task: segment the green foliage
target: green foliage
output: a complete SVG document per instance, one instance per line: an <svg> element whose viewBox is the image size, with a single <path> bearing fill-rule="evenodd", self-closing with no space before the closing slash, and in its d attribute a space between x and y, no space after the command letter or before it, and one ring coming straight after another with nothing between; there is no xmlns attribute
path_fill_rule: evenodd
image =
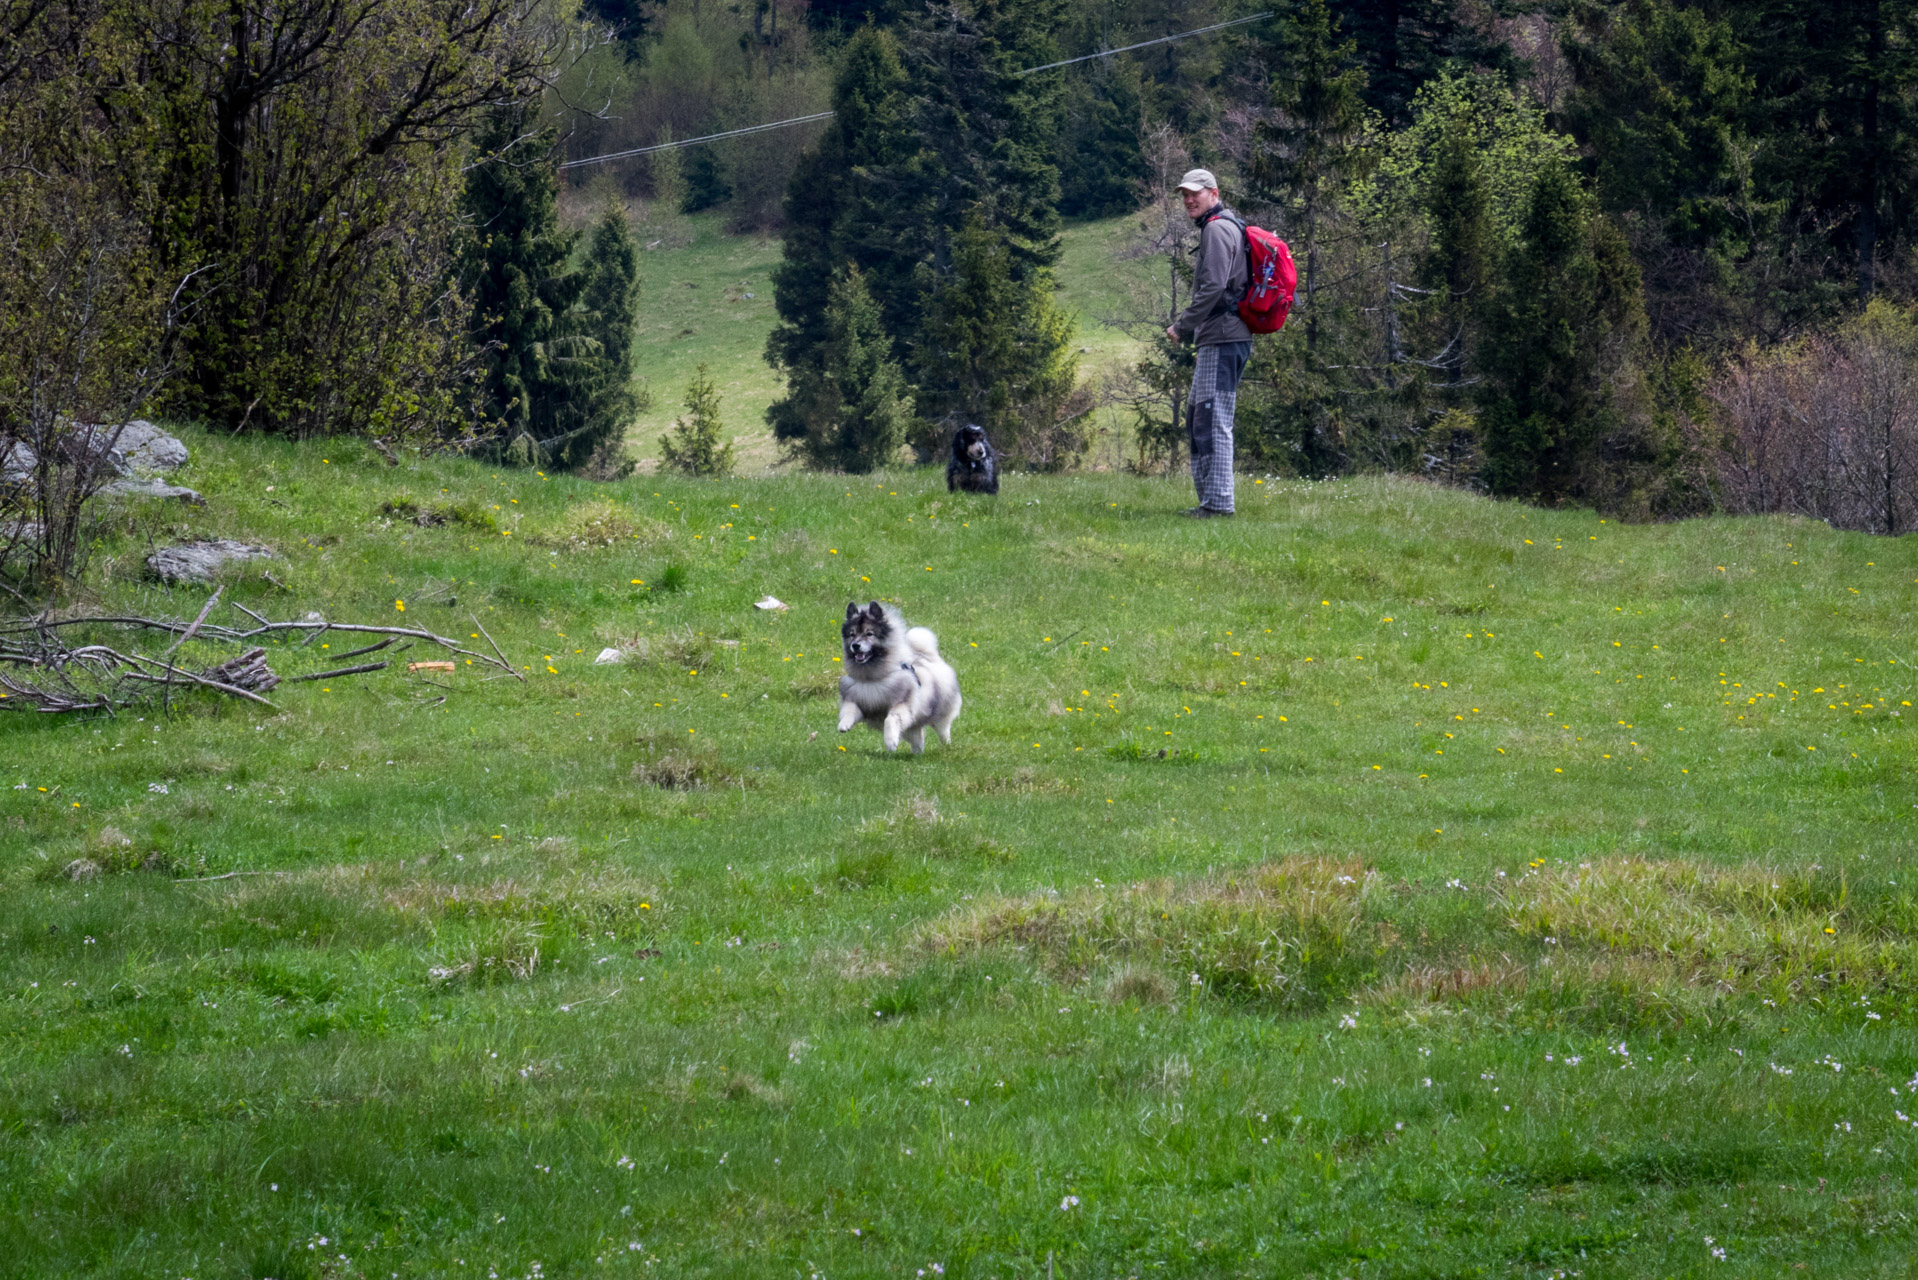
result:
<svg viewBox="0 0 1918 1280"><path fill-rule="evenodd" d="M816 148L801 161L787 195L786 261L775 277L780 324L768 344L768 357L787 374L791 393L767 413L780 439L803 439L814 431L831 335L827 319L831 283L847 264L856 265L878 308L882 326L927 415L988 411L1007 412L1017 402L1037 441L1051 431L1058 368L1053 362L1066 339L1057 316L1035 303L994 312L977 305L984 295L1000 296L1002 284L1032 291L1058 254L1058 176L1051 160L1057 127L1057 87L1046 77L1020 77L1016 71L1046 59L1051 0L982 0L973 6L924 11L893 34L868 28L849 43L834 91L836 117ZM969 218L980 220L979 243L993 248L962 249L958 243ZM980 323L1005 330L987 336Z"/></svg>
<svg viewBox="0 0 1918 1280"><path fill-rule="evenodd" d="M1143 116L1136 67L1123 62L1109 66L1094 63L1095 69L1072 79L1065 94L1064 123L1060 133L1060 213L1066 217L1099 218L1129 213L1139 208L1148 171L1141 147Z"/></svg>
<svg viewBox="0 0 1918 1280"><path fill-rule="evenodd" d="M571 264L579 236L561 227L557 209L558 180L552 153L554 130L530 128L531 107L518 105L497 110L474 141L479 158L468 172L465 207L472 228L464 249L464 268L472 284L476 333L485 357L482 391L492 422L481 446L514 464L577 468L605 452L644 402L632 390L632 336L638 313L638 252L623 204L608 200L592 226L582 267Z"/></svg>
<svg viewBox="0 0 1918 1280"><path fill-rule="evenodd" d="M1489 69L1507 83L1516 82L1524 63L1503 34L1477 14L1444 0L1393 0L1390 4L1369 0L1334 0L1333 8L1341 29L1349 34L1366 73L1365 92L1367 104L1395 128L1402 127L1417 114L1416 98L1433 80L1471 68Z"/></svg>
<svg viewBox="0 0 1918 1280"><path fill-rule="evenodd" d="M560 227L557 212L558 175L550 152L557 139L553 128L529 129L533 109L522 104L497 109L474 139L476 159L466 178L465 211L471 228L462 263L472 287L476 335L485 354L482 393L495 425L488 436L496 453L517 446L520 466L542 459L545 439L558 437L571 428L569 405L579 370L569 364L583 356L568 316L586 287L588 276L567 269L574 238Z"/></svg>
<svg viewBox="0 0 1918 1280"><path fill-rule="evenodd" d="M151 232L158 271L181 287L166 411L241 428L296 434L455 434L470 421L465 299L447 289L459 223L462 135L490 105L531 90L545 58L535 26L517 6L497 3L450 22L438 0L398 0L364 8L349 22L332 1L178 0L163 5L103 6L102 31L118 31L144 54L121 70L124 83L138 86L137 105L114 125L131 162L147 161L159 201Z"/></svg>
<svg viewBox="0 0 1918 1280"><path fill-rule="evenodd" d="M733 188L726 180L724 165L713 146L705 145L689 148L690 156L685 165L685 193L681 206L683 211L690 214L722 205L733 196Z"/></svg>
<svg viewBox="0 0 1918 1280"><path fill-rule="evenodd" d="M918 362L920 412L929 425L914 440L922 460L934 456L956 427L969 421L987 427L1004 458L1040 470L1057 469L1075 460L1084 443L1065 414L1076 378L1077 358L1070 350L1071 321L1053 304L1050 274L1042 272L1024 281L1015 277L1013 252L1006 236L975 211L952 243L953 272L928 300Z"/></svg>
<svg viewBox="0 0 1918 1280"><path fill-rule="evenodd" d="M1366 72L1356 64L1356 44L1349 39L1341 41L1325 0L1299 0L1281 25L1284 63L1273 79L1270 116L1259 124L1251 174L1256 191L1290 215L1289 232L1298 245L1299 301L1308 359L1317 343L1319 328L1320 237L1340 191L1370 166L1375 121L1362 100Z"/></svg>
<svg viewBox="0 0 1918 1280"><path fill-rule="evenodd" d="M719 395L706 366L701 364L683 402L686 412L661 439L661 467L690 476L711 478L730 475L733 464L733 445L722 438Z"/></svg>
<svg viewBox="0 0 1918 1280"><path fill-rule="evenodd" d="M1442 76L1422 88L1412 105L1412 122L1385 138L1375 170L1353 186L1354 211L1367 221L1424 238L1433 234L1435 172L1461 149L1471 153L1485 211L1499 254L1518 244L1540 171L1576 161L1576 141L1550 128L1540 107L1523 92L1490 77L1459 74Z"/></svg>
<svg viewBox="0 0 1918 1280"><path fill-rule="evenodd" d="M1592 446L1616 421L1621 402L1614 394L1614 382L1635 356L1644 326L1637 266L1617 229L1594 210L1568 166L1550 164L1539 171L1519 245L1509 256L1499 294L1488 307L1487 331L1480 357L1485 373L1481 425L1485 477L1494 492L1550 502L1578 495Z"/></svg>
<svg viewBox="0 0 1918 1280"><path fill-rule="evenodd" d="M857 267L848 265L832 288L827 315L828 340L824 354L824 366L816 386L807 389L808 430L798 447L814 466L862 474L891 463L905 440L913 412L913 401L880 320L879 311Z"/></svg>
<svg viewBox="0 0 1918 1280"><path fill-rule="evenodd" d="M640 293L638 249L623 201L610 201L602 207L589 232L583 273L586 279L575 321L583 337L593 345L592 367L581 376L586 404L582 411L583 423L548 449L557 466L574 467L615 445L634 415L648 406L648 395L633 388L633 345Z"/></svg>
<svg viewBox="0 0 1918 1280"><path fill-rule="evenodd" d="M777 438L785 442L806 437L814 412L808 400L819 385L829 333L827 314L832 281L849 261L868 273L877 259L893 277L908 269L891 263L891 239L870 228L869 189L876 177L901 164L911 144L901 122L905 76L895 40L884 31L868 27L855 35L846 48L833 92L834 117L817 144L800 159L787 192L783 257L773 276L778 322L767 342L767 360L786 373L793 392L769 408L767 416ZM902 307L884 315L888 335L895 338L910 322L910 312Z"/></svg>

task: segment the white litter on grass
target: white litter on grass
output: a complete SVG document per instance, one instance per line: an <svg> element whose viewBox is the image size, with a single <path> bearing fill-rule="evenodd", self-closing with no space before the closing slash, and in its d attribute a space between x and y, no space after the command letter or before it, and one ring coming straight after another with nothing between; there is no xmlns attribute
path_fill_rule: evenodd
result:
<svg viewBox="0 0 1918 1280"><path fill-rule="evenodd" d="M773 611L786 611L789 607L783 602L770 594L755 602L755 607L760 610Z"/></svg>
<svg viewBox="0 0 1918 1280"><path fill-rule="evenodd" d="M595 659L595 665L620 664L624 658L623 652L617 648L609 647L602 650Z"/></svg>

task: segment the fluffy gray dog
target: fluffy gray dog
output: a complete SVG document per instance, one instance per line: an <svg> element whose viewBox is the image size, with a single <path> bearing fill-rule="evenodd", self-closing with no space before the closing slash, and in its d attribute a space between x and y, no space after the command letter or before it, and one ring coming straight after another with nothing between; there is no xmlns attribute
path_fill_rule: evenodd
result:
<svg viewBox="0 0 1918 1280"><path fill-rule="evenodd" d="M940 656L935 634L923 627L908 627L897 610L873 600L866 608L850 602L842 629L845 671L840 682L841 703L838 731L845 732L862 722L880 731L887 750L896 751L903 737L915 753L923 753L925 727L932 726L943 743L950 744L951 724L961 711L961 695L955 671Z"/></svg>

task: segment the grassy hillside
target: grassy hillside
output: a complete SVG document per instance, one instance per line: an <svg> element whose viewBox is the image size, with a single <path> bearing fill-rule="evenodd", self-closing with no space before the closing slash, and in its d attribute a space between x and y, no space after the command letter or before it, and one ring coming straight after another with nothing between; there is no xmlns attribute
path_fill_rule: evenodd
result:
<svg viewBox="0 0 1918 1280"><path fill-rule="evenodd" d="M628 446L639 459L657 459L659 437L682 411L684 394L700 361L708 364L720 390L725 431L734 439L741 473L763 472L780 456L764 419L765 410L781 392L780 378L764 361L765 342L776 320L770 274L781 258L777 238L725 235L719 215L703 214L681 220L679 242L663 238L641 256L643 297L635 371L652 396L652 405L628 433ZM1124 333L1104 323L1118 313L1124 277L1112 258L1130 223L1128 218L1068 227L1058 274L1061 304L1079 315L1077 340L1086 377L1126 357L1133 343Z"/></svg>
<svg viewBox="0 0 1918 1280"><path fill-rule="evenodd" d="M281 686L277 711L186 697L171 718L0 716L0 1254L28 1276L1027 1276L1878 1275L1909 1275L1918 1170L1913 716L1918 547L1781 519L1628 527L1395 481L1245 486L1237 521L1183 522L1184 485L1110 475L1014 481L996 501L954 500L933 473L606 485L436 461L390 470L369 453L191 437L205 511L129 508L95 554L92 605L190 618L205 598L139 578L147 546L183 532L269 541L284 560L232 579L230 600L276 617L398 618L470 638L482 619L527 680L403 670ZM953 745L915 758L833 730L838 621L848 599L873 596L935 629L966 690ZM325 670L348 641L272 647L282 673ZM435 528L381 515L394 498L464 511Z"/></svg>

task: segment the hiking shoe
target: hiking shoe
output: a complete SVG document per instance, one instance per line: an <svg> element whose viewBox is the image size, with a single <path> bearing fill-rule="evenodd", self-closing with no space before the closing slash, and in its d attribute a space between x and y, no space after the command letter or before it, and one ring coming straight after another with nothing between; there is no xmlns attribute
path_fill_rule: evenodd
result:
<svg viewBox="0 0 1918 1280"><path fill-rule="evenodd" d="M1230 511L1222 511L1203 506L1183 510L1180 514L1187 517L1202 519L1207 518L1231 518L1234 513Z"/></svg>

